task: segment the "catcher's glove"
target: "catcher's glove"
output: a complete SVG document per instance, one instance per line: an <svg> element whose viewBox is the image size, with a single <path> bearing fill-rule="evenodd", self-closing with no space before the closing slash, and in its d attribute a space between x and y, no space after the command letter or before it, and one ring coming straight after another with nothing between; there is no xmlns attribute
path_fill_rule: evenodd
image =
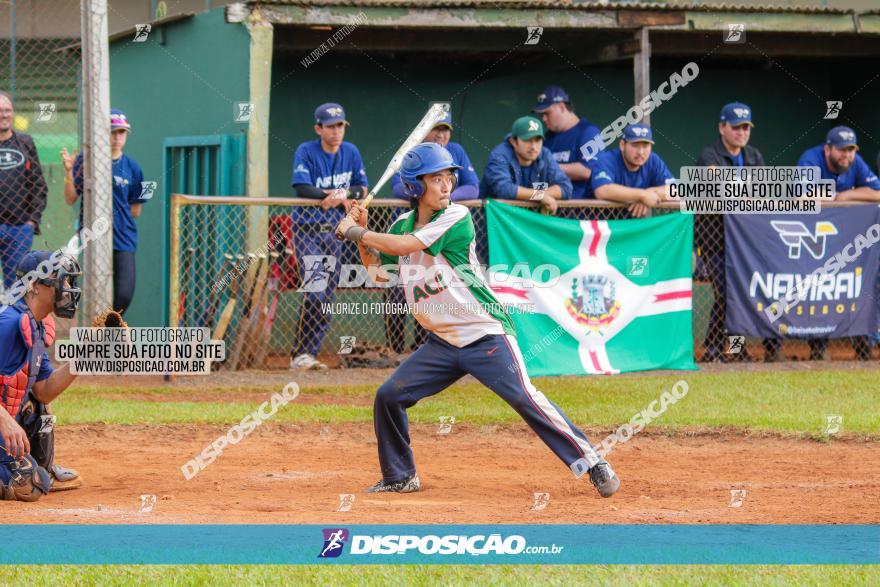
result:
<svg viewBox="0 0 880 587"><path fill-rule="evenodd" d="M93 320L92 327L121 328L128 328L127 324L120 313L110 309L96 316Z"/></svg>
<svg viewBox="0 0 880 587"><path fill-rule="evenodd" d="M27 455L3 466L7 467L11 479L5 485L0 479L0 499L7 500L15 500L29 502L36 501L49 492L52 482L49 473L42 467L38 465L32 456Z"/></svg>

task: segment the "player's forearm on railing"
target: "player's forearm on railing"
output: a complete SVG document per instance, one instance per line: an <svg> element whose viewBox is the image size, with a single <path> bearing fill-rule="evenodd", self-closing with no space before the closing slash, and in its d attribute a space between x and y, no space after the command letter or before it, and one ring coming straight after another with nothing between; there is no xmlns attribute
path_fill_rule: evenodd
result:
<svg viewBox="0 0 880 587"><path fill-rule="evenodd" d="M369 190L367 186L359 186L352 186L348 188L349 194L349 198L358 200L362 199L367 195Z"/></svg>
<svg viewBox="0 0 880 587"><path fill-rule="evenodd" d="M669 185L665 184L664 185L656 186L648 188L647 189L661 196L664 200L669 199Z"/></svg>
<svg viewBox="0 0 880 587"><path fill-rule="evenodd" d="M516 199L518 200L531 201L536 200L536 195L543 191L545 195L558 200L563 197L563 193L561 187L557 185L553 185L543 190L537 190L537 189L518 186Z"/></svg>
<svg viewBox="0 0 880 587"><path fill-rule="evenodd" d="M836 199L838 201L858 201L873 202L880 201L880 190L875 190L866 186L865 187L855 188L838 193Z"/></svg>
<svg viewBox="0 0 880 587"><path fill-rule="evenodd" d="M295 196L300 198L317 199L323 200L327 195L323 190L312 185L308 184L294 184Z"/></svg>
<svg viewBox="0 0 880 587"><path fill-rule="evenodd" d="M594 190L596 198L608 201L622 203L635 203L641 201L641 190L617 184L607 184Z"/></svg>
<svg viewBox="0 0 880 587"><path fill-rule="evenodd" d="M460 201L465 200L478 199L479 195L478 188L476 185L461 185L454 190L451 195L451 199L454 201Z"/></svg>

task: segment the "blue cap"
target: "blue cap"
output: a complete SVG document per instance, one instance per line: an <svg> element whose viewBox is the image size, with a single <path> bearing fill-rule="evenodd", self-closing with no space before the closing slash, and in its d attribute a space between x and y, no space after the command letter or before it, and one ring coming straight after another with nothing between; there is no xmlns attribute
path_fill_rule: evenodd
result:
<svg viewBox="0 0 880 587"><path fill-rule="evenodd" d="M113 109L110 110L111 127L111 131L113 130L122 129L130 131L131 129L130 124L125 113L119 109Z"/></svg>
<svg viewBox="0 0 880 587"><path fill-rule="evenodd" d="M439 120L435 124L433 128L440 126L445 126L452 130L451 108L446 111L444 117Z"/></svg>
<svg viewBox="0 0 880 587"><path fill-rule="evenodd" d="M634 142L647 142L653 144L652 131L649 125L638 123L640 124L628 125L624 128L623 136L624 140L629 143Z"/></svg>
<svg viewBox="0 0 880 587"><path fill-rule="evenodd" d="M341 105L334 103L326 103L321 105L316 109L314 114L316 123L323 126L335 124L339 122L347 123L344 110Z"/></svg>
<svg viewBox="0 0 880 587"><path fill-rule="evenodd" d="M829 131L826 137L826 144L828 144L838 148L846 148L852 146L858 147L856 134L851 128L844 126L838 126Z"/></svg>
<svg viewBox="0 0 880 587"><path fill-rule="evenodd" d="M720 121L728 123L731 126L736 126L747 123L753 127L752 118L752 112L750 107L745 104L737 102L726 104L722 109L720 115Z"/></svg>
<svg viewBox="0 0 880 587"><path fill-rule="evenodd" d="M537 103L532 110L536 112L542 112L547 110L555 104L560 103L570 102L570 99L565 90L558 86L547 86L537 97Z"/></svg>

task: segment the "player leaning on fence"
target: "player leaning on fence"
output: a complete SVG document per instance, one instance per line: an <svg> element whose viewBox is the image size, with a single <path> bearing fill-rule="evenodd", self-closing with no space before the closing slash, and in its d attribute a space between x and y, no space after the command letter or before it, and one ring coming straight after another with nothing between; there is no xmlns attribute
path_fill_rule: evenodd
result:
<svg viewBox="0 0 880 587"><path fill-rule="evenodd" d="M31 248L34 236L38 234L41 217L47 203L47 186L43 176L42 169L33 139L29 135L17 132L12 128L15 115L11 95L0 91L0 262L2 262L4 287L8 289L14 283L16 268L21 259Z"/></svg>
<svg viewBox="0 0 880 587"><path fill-rule="evenodd" d="M407 409L448 387L469 373L512 406L545 443L579 477L586 473L601 495L609 498L621 485L610 466L597 454L584 435L554 403L532 385L519 349L512 320L493 295L481 271L475 254L474 225L467 207L451 202L456 166L449 152L435 143L421 143L405 155L399 172L410 196L419 199L417 208L400 216L387 234L367 231L367 209L356 203L337 229L337 235L357 243L362 260L373 278L382 281L381 266L418 267L421 271L400 273L411 276L403 284L406 298L417 320L430 332L427 342L406 359L379 389L374 402L374 426L377 437L382 480L367 491L409 493L420 489L408 429Z"/></svg>
<svg viewBox="0 0 880 587"><path fill-rule="evenodd" d="M525 116L514 121L511 131L500 144L493 149L486 164L480 186L480 196L485 198L513 199L539 202L543 210L553 214L557 209L557 200L571 199L573 189L571 181L559 167L549 150L543 145L544 137L544 130L542 122L532 116Z"/></svg>
<svg viewBox="0 0 880 587"><path fill-rule="evenodd" d="M724 225L722 215L696 214L695 219L694 239L712 284L715 296L704 343L706 350L701 360L705 362L726 362L728 356L744 362L750 359L745 346L738 354L726 355L728 339L725 330L726 300ZM752 167L765 165L762 153L749 143L754 125L752 121L752 109L746 104L734 102L722 106L718 126L719 139L704 148L696 164L700 166L717 167ZM773 362L779 359L780 339L765 339L763 343L765 348L765 362Z"/></svg>
<svg viewBox="0 0 880 587"><path fill-rule="evenodd" d="M674 176L660 157L652 151L654 142L651 128L643 123L626 126L618 149L611 149L601 152L596 159L590 162L592 171L591 184L596 198L620 203L629 204L628 210L632 217L639 218L646 216L649 209L661 204L668 196L668 183Z"/></svg>
<svg viewBox="0 0 880 587"><path fill-rule="evenodd" d="M334 234L334 229L350 206L353 199L363 198L367 192L367 178L361 156L356 146L343 140L348 124L343 108L334 102L319 105L314 114L315 121L314 130L320 138L300 144L294 154L292 184L297 197L321 200L318 207L296 207L293 212L294 245L304 290L302 308L296 327L294 348L291 353L291 369L327 369L316 357L328 330L331 316L322 312L321 304L332 301L339 278L342 249Z"/></svg>
<svg viewBox="0 0 880 587"><path fill-rule="evenodd" d="M809 149L803 153L798 161L798 166L816 167L820 168L821 180L835 180L836 195L835 201L860 201L874 203L880 202L880 181L858 152L857 136L853 129L843 126L838 126L830 130L827 134L825 143ZM824 360L828 358L827 348L828 338L809 339L811 360ZM850 338L858 360L869 360L872 355L867 337L860 336Z"/></svg>

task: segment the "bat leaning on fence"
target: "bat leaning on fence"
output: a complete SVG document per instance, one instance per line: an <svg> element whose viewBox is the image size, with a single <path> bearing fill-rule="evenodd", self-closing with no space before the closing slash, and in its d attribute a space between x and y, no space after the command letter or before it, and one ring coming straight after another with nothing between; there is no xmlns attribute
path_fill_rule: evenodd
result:
<svg viewBox="0 0 880 587"><path fill-rule="evenodd" d="M226 363L226 367L233 370L237 369L243 352L248 342L248 325L254 308L259 300L265 280L265 271L267 256L263 253L259 257L249 252L252 261L245 276L245 287L243 291L243 305L237 325L231 353Z"/></svg>
<svg viewBox="0 0 880 587"><path fill-rule="evenodd" d="M269 292L269 277L272 266L280 255L275 251L271 251L267 259L262 262L254 293L254 301L247 322L244 327L245 339L244 348L236 369L248 368L253 362L258 347L260 332L260 327L265 317L267 300Z"/></svg>
<svg viewBox="0 0 880 587"><path fill-rule="evenodd" d="M235 262L235 257L229 253L224 253L224 260L221 266L219 273L210 286L209 297L208 303L203 313L196 323L197 326L211 328L221 299L221 292L225 287L229 287L232 283L225 283L226 274L232 275L231 279L235 279L231 272Z"/></svg>
<svg viewBox="0 0 880 587"><path fill-rule="evenodd" d="M282 261L284 255L294 253L289 249L285 249L284 254L275 253L273 266L269 268L269 278L266 289L266 300L260 320L257 326L255 351L253 357L253 364L258 367L263 367L266 362L266 357L269 353L269 346L272 336L272 328L275 323L275 317L278 313L278 298L281 286L281 277L274 274L276 268L280 270Z"/></svg>
<svg viewBox="0 0 880 587"><path fill-rule="evenodd" d="M178 326L184 326L184 319L186 306L187 292L193 267L193 260L195 249L189 246L185 252L183 267L183 271L179 295L178 316Z"/></svg>
<svg viewBox="0 0 880 587"><path fill-rule="evenodd" d="M237 304L238 291L242 276L236 272L230 284L230 293L229 297L211 336L212 340L222 340L231 321ZM245 258L240 254L236 256L239 262Z"/></svg>
<svg viewBox="0 0 880 587"><path fill-rule="evenodd" d="M285 260L294 254L293 250L289 248L285 248L283 252L278 258L275 263L275 267L279 270L279 276L269 278L269 292L270 290L267 312L262 324L255 362L256 366L260 367L264 366L268 353L271 340L271 336L277 314L281 285L281 277L280 273L283 269Z"/></svg>

